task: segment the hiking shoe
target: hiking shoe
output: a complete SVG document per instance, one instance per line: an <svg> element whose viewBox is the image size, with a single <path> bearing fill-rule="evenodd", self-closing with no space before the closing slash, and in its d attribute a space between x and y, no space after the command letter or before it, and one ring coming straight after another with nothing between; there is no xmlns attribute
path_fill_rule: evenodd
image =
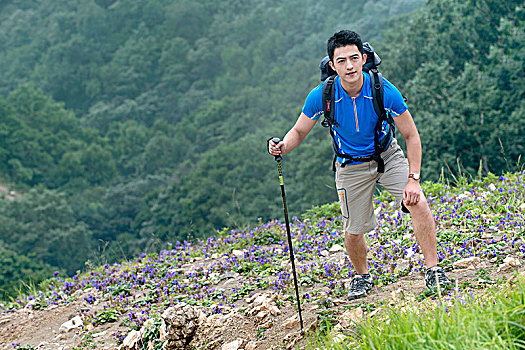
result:
<svg viewBox="0 0 525 350"><path fill-rule="evenodd" d="M443 268L439 267L440 266L436 266L426 270L425 277L425 282L428 289L434 288L438 286L438 284L443 287L452 286L453 284L446 276L444 271Z"/></svg>
<svg viewBox="0 0 525 350"><path fill-rule="evenodd" d="M370 274L364 275L357 275L351 280L350 285L350 291L347 296L348 300L352 300L363 297L369 292L370 292L373 286L373 282L372 278Z"/></svg>

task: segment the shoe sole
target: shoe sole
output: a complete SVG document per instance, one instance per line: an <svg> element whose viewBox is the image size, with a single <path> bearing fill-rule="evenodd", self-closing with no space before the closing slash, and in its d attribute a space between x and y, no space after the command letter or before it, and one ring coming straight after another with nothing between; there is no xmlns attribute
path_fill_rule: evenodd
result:
<svg viewBox="0 0 525 350"><path fill-rule="evenodd" d="M452 286L453 286L455 285L451 282L447 283L442 283L438 285L442 288L446 288ZM436 286L428 286L426 283L426 287L429 289L437 288L437 284Z"/></svg>
<svg viewBox="0 0 525 350"><path fill-rule="evenodd" d="M350 296L347 295L347 300L350 301L362 298L367 296L372 290L371 288L370 290L366 292L363 294L358 295Z"/></svg>

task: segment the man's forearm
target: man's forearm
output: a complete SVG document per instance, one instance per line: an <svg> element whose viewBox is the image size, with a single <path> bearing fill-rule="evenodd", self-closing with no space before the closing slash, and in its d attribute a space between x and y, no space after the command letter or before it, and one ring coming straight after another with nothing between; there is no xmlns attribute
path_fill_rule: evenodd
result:
<svg viewBox="0 0 525 350"><path fill-rule="evenodd" d="M409 173L420 173L421 165L422 153L422 149L419 134L416 134L406 139L407 153L407 157L409 164Z"/></svg>
<svg viewBox="0 0 525 350"><path fill-rule="evenodd" d="M283 155L291 151L297 147L304 139L307 135L303 135L294 128L292 128L286 135L283 140L284 146L284 150L283 148L282 153Z"/></svg>

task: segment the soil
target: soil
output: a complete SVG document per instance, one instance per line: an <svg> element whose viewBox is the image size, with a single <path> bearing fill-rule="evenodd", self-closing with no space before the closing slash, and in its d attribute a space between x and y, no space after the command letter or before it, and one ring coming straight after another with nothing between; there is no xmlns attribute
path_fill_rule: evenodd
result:
<svg viewBox="0 0 525 350"><path fill-rule="evenodd" d="M0 350L14 349L13 343L33 346L37 349L50 350L95 349L120 349L112 334L118 331L125 333L128 329L122 322L126 314L121 315L119 320L94 327L72 330L65 333L59 331L62 324L84 312L94 312L103 307L103 303L90 305L84 299L89 293L93 294L93 290L77 292L72 303L50 306L42 310L33 310L30 306L10 313L0 314ZM223 345L243 338L244 344L238 349L243 349L247 342L255 343L256 349L274 349L301 348L307 346L312 338L308 336L301 336L298 323L291 330L284 327L285 323L298 315L296 308L289 302L278 304L281 314L274 316L269 314L265 321L264 329L262 329L255 316L240 312L234 312L224 320L223 329L210 340L209 349L221 349ZM395 302L396 298L393 294L402 290L405 296L418 296L425 290L424 279L420 273L414 273L386 286L374 287L373 291L364 298L352 301L344 299L334 299L330 311L340 314L364 302L369 304ZM319 324L319 313L324 307L315 302L302 303L302 315L305 330L314 330ZM452 270L446 274L458 282L470 281L471 285L476 285L476 269ZM487 262L482 262L481 266L489 273L491 280L511 277L516 271L497 272L498 266ZM323 290L322 286L300 286L301 293L313 293L317 290ZM227 290L236 284L236 280L226 279L218 286ZM235 311L249 307L245 299L236 302ZM271 289L265 290L258 289L252 293L274 293ZM482 289L490 284L477 286ZM26 350L31 347L21 347ZM91 334L90 338L85 336Z"/></svg>

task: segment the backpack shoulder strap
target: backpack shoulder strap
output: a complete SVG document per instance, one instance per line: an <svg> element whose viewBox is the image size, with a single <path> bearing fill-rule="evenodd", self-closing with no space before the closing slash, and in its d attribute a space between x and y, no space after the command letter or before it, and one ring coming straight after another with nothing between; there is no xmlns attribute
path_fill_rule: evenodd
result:
<svg viewBox="0 0 525 350"><path fill-rule="evenodd" d="M387 120L386 112L384 108L383 95L383 79L382 74L377 71L377 69L371 69L369 72L371 83L373 103L374 109L379 118L380 122L381 121Z"/></svg>
<svg viewBox="0 0 525 350"><path fill-rule="evenodd" d="M322 99L324 119L321 123L323 127L330 127L328 126L333 125L340 126L335 122L334 115L334 109L335 89L334 87L335 83L335 79L338 75L332 75L326 79L323 85Z"/></svg>

